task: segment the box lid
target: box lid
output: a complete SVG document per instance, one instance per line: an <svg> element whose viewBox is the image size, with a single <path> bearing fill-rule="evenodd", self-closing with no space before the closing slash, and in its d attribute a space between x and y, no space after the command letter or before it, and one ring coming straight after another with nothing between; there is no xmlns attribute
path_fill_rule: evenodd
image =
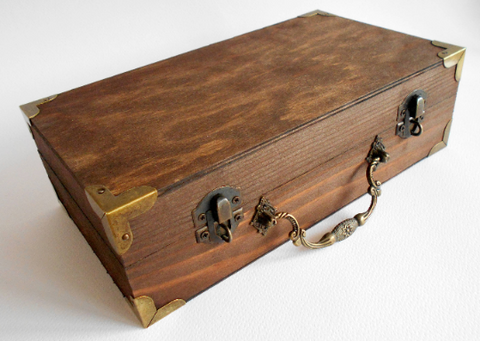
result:
<svg viewBox="0 0 480 341"><path fill-rule="evenodd" d="M55 100L41 105L41 114L31 118L31 122L82 187L99 183L106 186L115 196L135 186L149 185L157 189L159 194L203 175L241 156L302 128L310 122L328 117L329 113L424 69L442 62L436 55L441 50L425 40L334 16L315 15L308 17L300 17L193 51L60 94Z"/></svg>

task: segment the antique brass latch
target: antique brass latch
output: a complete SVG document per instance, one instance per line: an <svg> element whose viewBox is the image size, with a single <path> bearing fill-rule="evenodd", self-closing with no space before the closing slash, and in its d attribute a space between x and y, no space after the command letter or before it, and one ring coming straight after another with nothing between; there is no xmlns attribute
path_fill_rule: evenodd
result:
<svg viewBox="0 0 480 341"><path fill-rule="evenodd" d="M396 135L406 139L412 136L418 136L422 134L423 130L422 122L424 118L427 93L422 90L415 90L407 96L398 109L396 132Z"/></svg>
<svg viewBox="0 0 480 341"><path fill-rule="evenodd" d="M237 227L239 222L243 219L243 209L240 207L241 203L241 195L239 190L231 187L221 187L207 194L198 205L196 209L192 212L194 224L197 229L195 233L197 242L202 243L218 243L225 242L230 243L233 238L232 234Z"/></svg>

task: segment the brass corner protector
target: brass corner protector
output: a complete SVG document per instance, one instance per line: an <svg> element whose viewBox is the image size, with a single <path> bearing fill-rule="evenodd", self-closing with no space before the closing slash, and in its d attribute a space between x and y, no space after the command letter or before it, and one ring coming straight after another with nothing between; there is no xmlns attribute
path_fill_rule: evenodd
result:
<svg viewBox="0 0 480 341"><path fill-rule="evenodd" d="M430 151L428 155L429 156L433 155L434 154L447 146L450 132L452 120L450 120L447 124L444 130L443 138L441 142L437 143Z"/></svg>
<svg viewBox="0 0 480 341"><path fill-rule="evenodd" d="M20 108L25 116L27 122L30 126L30 119L34 118L36 116L40 113L39 105L49 102L53 100L57 97L57 95L53 95L51 96L22 105L20 105Z"/></svg>
<svg viewBox="0 0 480 341"><path fill-rule="evenodd" d="M457 82L460 81L464 62L466 52L466 48L437 41L431 41L434 46L445 48L446 49L438 53L438 56L443 59L443 61L445 68L449 68L456 65L455 78Z"/></svg>
<svg viewBox="0 0 480 341"><path fill-rule="evenodd" d="M136 217L152 208L156 201L157 197L157 190L149 186L142 186L133 188L115 197L105 186L99 185L95 185L86 187L85 191L89 202L95 212L100 218L109 242L117 254L121 255L128 251L133 241L133 235L130 227L129 220Z"/></svg>
<svg viewBox="0 0 480 341"><path fill-rule="evenodd" d="M132 308L142 324L143 327L146 328L157 322L179 308L187 303L182 299L176 299L170 302L162 307L157 309L154 302L152 298L148 296L140 296L136 298L128 297L127 301L131 304Z"/></svg>
<svg viewBox="0 0 480 341"><path fill-rule="evenodd" d="M298 18L304 18L311 17L317 15L329 17L336 17L336 15L323 11L319 10L315 10L310 12L309 12L302 15L299 15Z"/></svg>

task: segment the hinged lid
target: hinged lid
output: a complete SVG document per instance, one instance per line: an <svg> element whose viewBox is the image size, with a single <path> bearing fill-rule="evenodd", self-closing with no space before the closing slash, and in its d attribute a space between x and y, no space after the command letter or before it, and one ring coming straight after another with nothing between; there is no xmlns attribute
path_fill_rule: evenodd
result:
<svg viewBox="0 0 480 341"><path fill-rule="evenodd" d="M88 85L61 94L53 101L41 105L41 114L34 117L31 122L42 134L55 152L83 186L103 184L116 196L131 188L146 185L154 187L161 193L183 184L295 130L379 89L441 61L436 54L441 50L425 40L334 16L315 15L297 18Z"/></svg>

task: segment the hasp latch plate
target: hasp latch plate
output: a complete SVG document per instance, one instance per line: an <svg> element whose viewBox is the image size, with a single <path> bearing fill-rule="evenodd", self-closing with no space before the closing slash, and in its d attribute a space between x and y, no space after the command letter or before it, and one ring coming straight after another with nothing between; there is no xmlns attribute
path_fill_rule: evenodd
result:
<svg viewBox="0 0 480 341"><path fill-rule="evenodd" d="M406 139L412 136L420 136L423 131L423 127L421 123L424 119L426 105L427 93L422 90L415 90L407 96L401 104L398 109L396 130L396 134L402 138Z"/></svg>
<svg viewBox="0 0 480 341"><path fill-rule="evenodd" d="M242 201L240 190L236 188L226 186L214 190L205 196L192 213L195 229L196 227L195 235L198 243L221 243L225 242L230 243L233 238L233 233L236 229L239 223L243 218L243 208L241 207Z"/></svg>

